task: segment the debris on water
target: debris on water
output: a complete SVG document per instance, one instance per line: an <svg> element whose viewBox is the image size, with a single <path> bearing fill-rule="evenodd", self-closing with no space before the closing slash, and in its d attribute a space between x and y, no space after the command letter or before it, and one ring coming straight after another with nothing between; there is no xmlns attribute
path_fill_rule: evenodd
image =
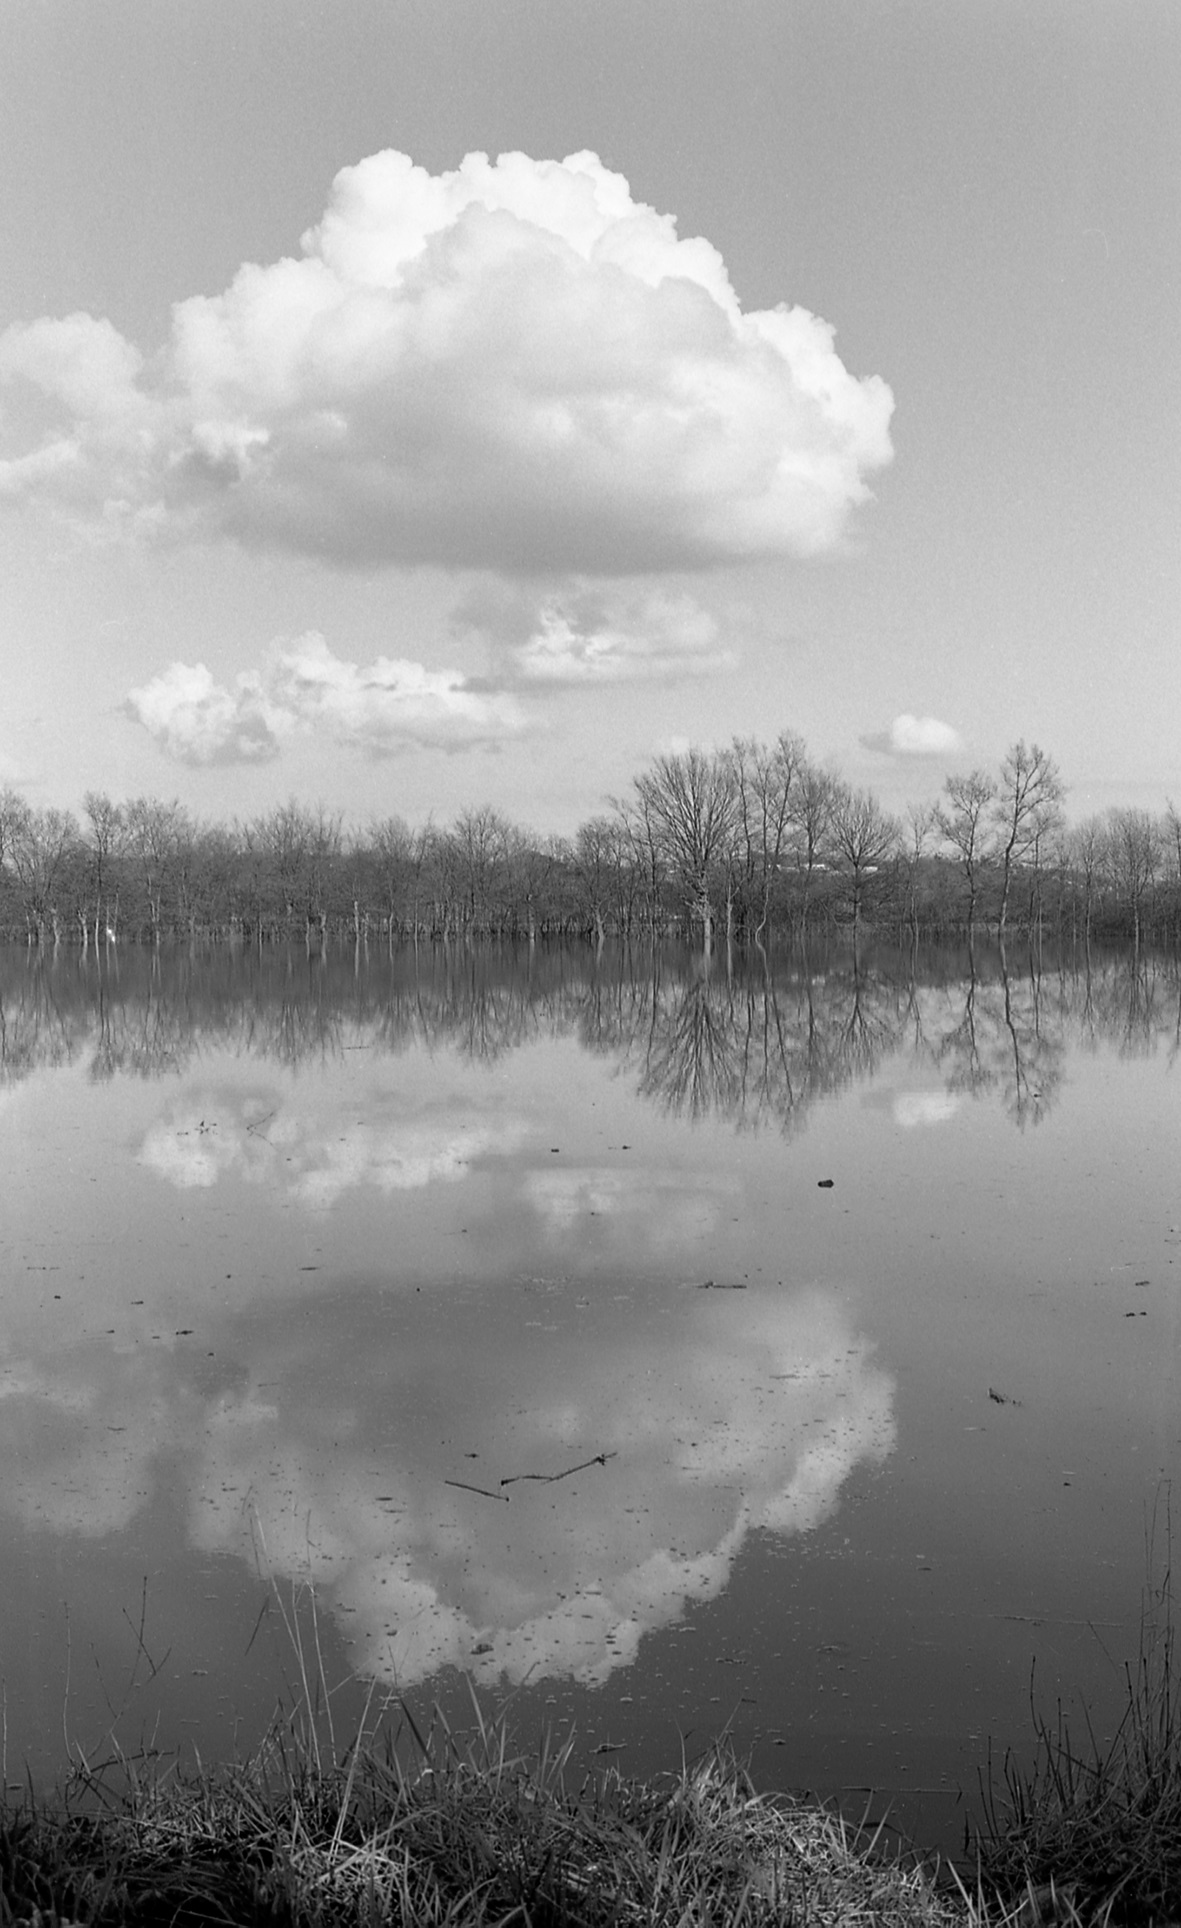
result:
<svg viewBox="0 0 1181 1928"><path fill-rule="evenodd" d="M502 1500L506 1503L510 1503L511 1495L492 1491L483 1487L461 1481L446 1478L443 1483L448 1486L467 1491L492 1499Z"/></svg>
<svg viewBox="0 0 1181 1928"><path fill-rule="evenodd" d="M818 1188L825 1189L833 1189L835 1181L830 1178L818 1180Z"/></svg>
<svg viewBox="0 0 1181 1928"><path fill-rule="evenodd" d="M699 1289L704 1290L727 1290L736 1291L748 1289L746 1281L731 1280L727 1281L716 1281L711 1278L702 1282Z"/></svg>
<svg viewBox="0 0 1181 1928"><path fill-rule="evenodd" d="M501 1487L522 1481L533 1481L543 1483L552 1483L565 1479L573 1474L597 1465L605 1466L608 1460L618 1456L616 1451L598 1453L585 1461L557 1473L526 1473L510 1476L502 1476L500 1483ZM447 1484L459 1484L450 1480Z"/></svg>
<svg viewBox="0 0 1181 1928"><path fill-rule="evenodd" d="M1003 1405L1021 1406L1023 1402L1015 1397L1002 1394L990 1385L988 1389L988 1396L991 1401Z"/></svg>

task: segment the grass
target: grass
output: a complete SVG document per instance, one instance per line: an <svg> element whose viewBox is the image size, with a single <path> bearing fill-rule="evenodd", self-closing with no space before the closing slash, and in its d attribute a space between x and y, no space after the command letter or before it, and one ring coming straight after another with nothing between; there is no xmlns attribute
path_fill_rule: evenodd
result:
<svg viewBox="0 0 1181 1928"><path fill-rule="evenodd" d="M1146 1597L1138 1658L1125 1669L1126 1709L1114 1740L1100 1743L1088 1722L1080 1746L1060 1705L1052 1721L1034 1710L1035 1765L1022 1770L1010 1754L982 1788L983 1821L971 1842L973 1879L888 1845L887 1838L795 1796L760 1794L723 1739L668 1778L640 1783L611 1770L571 1786L572 1736L560 1745L545 1734L527 1755L512 1743L506 1711L489 1720L472 1691L473 1726L460 1735L438 1709L425 1733L402 1702L369 1707L352 1741L339 1745L321 1659L313 1598L283 1615L298 1663L294 1699L254 1754L209 1772L150 1754L77 1760L52 1801L42 1803L31 1788L0 1805L0 1928L156 1928L156 1924L234 1924L236 1928L373 1928L379 1923L432 1928L807 1928L1028 1928L1056 1922L1083 1928L1181 1928L1181 1690L1175 1646L1171 1569Z"/></svg>
<svg viewBox="0 0 1181 1928"><path fill-rule="evenodd" d="M278 1722L257 1755L212 1774L182 1775L122 1759L99 1769L79 1765L50 1807L26 1797L0 1823L0 1921L36 1928L154 1924L413 1924L415 1928L608 1928L703 1928L712 1925L881 1923L884 1928L952 1928L967 1916L917 1861L885 1852L881 1835L865 1836L833 1814L793 1799L760 1795L723 1743L663 1782L635 1782L610 1771L572 1791L566 1782L570 1747L542 1742L528 1760L511 1749L505 1720L485 1721L473 1697L475 1732L459 1738L439 1715L425 1734L404 1709L395 1724L332 1760L302 1722Z"/></svg>
<svg viewBox="0 0 1181 1928"><path fill-rule="evenodd" d="M1059 1702L1052 1720L1033 1707L1036 1748L1033 1768L1023 1771L1010 1754L983 1787L984 1823L975 1843L981 1885L1012 1903L1025 1899L1026 1919L1101 1924L1173 1924L1181 1928L1181 1694L1171 1562L1171 1522L1167 1522L1164 1573L1145 1592L1137 1659L1124 1667L1124 1713L1112 1739L1101 1741L1084 1715L1084 1739L1077 1740L1069 1717ZM1154 1570L1155 1521L1149 1532L1149 1574Z"/></svg>

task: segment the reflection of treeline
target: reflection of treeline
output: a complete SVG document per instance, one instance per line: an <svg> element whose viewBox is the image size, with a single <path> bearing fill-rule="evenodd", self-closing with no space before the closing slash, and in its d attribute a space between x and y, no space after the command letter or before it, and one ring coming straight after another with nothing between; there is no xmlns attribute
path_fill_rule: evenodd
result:
<svg viewBox="0 0 1181 1928"><path fill-rule="evenodd" d="M300 949L156 953L138 948L100 960L0 946L0 1081L15 1082L41 1068L83 1063L92 1078L173 1074L217 1049L293 1066L358 1050L389 1055L416 1048L449 1049L486 1063L537 1038L576 1036L584 1048L619 1060L644 1096L690 1118L713 1114L746 1128L797 1129L815 1099L872 1076L887 1057L901 1050L951 1097L993 1095L1020 1126L1041 1119L1053 1103L1067 1049L1106 1046L1124 1053L1181 1052L1181 974L1175 960L1142 953L1076 954L1070 967L1045 968L1031 954L1016 972L999 949L878 950L859 962L842 949L823 959L752 957L723 972L682 949L655 950L639 973L622 946L422 947L358 960L306 958Z"/></svg>
<svg viewBox="0 0 1181 1928"><path fill-rule="evenodd" d="M0 931L40 944L216 939L256 946L299 938L310 951L347 938L360 945L416 939L665 937L678 932L704 945L762 946L775 935L876 927L916 938L1022 926L1057 940L1126 935L1137 944L1181 939L1181 815L1120 809L1069 828L1061 812L1062 785L1055 764L1037 746L1013 745L996 773L977 771L949 778L938 806L910 806L903 821L811 761L799 739L785 732L772 744L737 740L727 751L660 756L626 796L567 839L528 833L491 808L464 810L449 827L411 827L395 816L347 831L340 816L290 802L246 823L203 825L177 804L141 797L122 804L89 792L81 821L63 810L30 807L11 788L0 794Z"/></svg>

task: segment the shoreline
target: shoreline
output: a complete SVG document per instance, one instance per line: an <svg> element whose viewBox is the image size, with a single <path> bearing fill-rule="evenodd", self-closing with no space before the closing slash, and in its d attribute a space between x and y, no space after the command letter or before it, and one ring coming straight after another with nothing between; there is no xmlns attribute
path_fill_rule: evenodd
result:
<svg viewBox="0 0 1181 1928"><path fill-rule="evenodd" d="M1024 1775L1007 1759L983 1795L984 1817L959 1865L904 1838L886 1820L855 1822L815 1796L759 1791L723 1736L676 1773L638 1780L609 1767L574 1784L570 1763L576 1740L544 1736L530 1755L515 1748L504 1713L487 1720L472 1694L473 1729L460 1736L439 1712L425 1734L405 1707L338 1749L325 1704L283 1713L253 1755L208 1769L183 1770L168 1756L112 1754L100 1764L78 1759L50 1796L9 1782L0 1805L0 1921L10 1928L134 1928L220 1922L272 1928L344 1928L403 1922L416 1928L757 1928L1031 1928L1054 1922L1100 1928L1174 1928L1181 1919L1181 1722L1170 1627L1144 1643L1120 1733L1109 1747L1076 1749L1061 1712L1053 1725L1035 1719L1038 1767Z"/></svg>
<svg viewBox="0 0 1181 1928"><path fill-rule="evenodd" d="M512 1753L500 1722L462 1743L449 1731L401 1731L417 1757L408 1764L387 1735L329 1761L305 1725L280 1727L251 1758L194 1775L126 1759L75 1768L51 1798L7 1797L0 1813L0 1920L21 1928L136 1928L145 1923L212 1921L336 1925L383 1922L458 1928L510 1922L542 1928L660 1928L664 1924L882 1923L882 1928L965 1928L988 1920L940 1862L803 1796L759 1793L723 1742L678 1774L638 1781L609 1768L571 1788L566 1771L572 1742L527 1759Z"/></svg>

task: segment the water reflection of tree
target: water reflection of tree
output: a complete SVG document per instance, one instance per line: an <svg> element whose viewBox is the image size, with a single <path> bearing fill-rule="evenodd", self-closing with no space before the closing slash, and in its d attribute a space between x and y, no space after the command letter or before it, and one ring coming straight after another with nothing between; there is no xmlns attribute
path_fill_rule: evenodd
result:
<svg viewBox="0 0 1181 1928"><path fill-rule="evenodd" d="M1181 970L1173 959L1167 969L1145 955L1121 954L1096 968L1088 958L1079 976L1079 987L1072 1013L1077 1040L1093 1051L1105 1045L1116 1049L1122 1058L1148 1057L1164 1047L1171 1062L1181 1054Z"/></svg>
<svg viewBox="0 0 1181 1928"><path fill-rule="evenodd" d="M935 1048L935 1061L946 1068L946 1085L950 1092L979 1097L992 1085L995 1073L982 1052L977 1016L978 982L973 962L964 991L963 1007L956 1022L941 1035Z"/></svg>
<svg viewBox="0 0 1181 1928"><path fill-rule="evenodd" d="M1002 963L1002 1009L1011 1052L1004 1059L1005 1069L1000 1076L1006 1112L1020 1128L1040 1122L1048 1114L1063 1075L1064 1039L1042 1010L1041 974L1031 970L1028 979L1014 979Z"/></svg>
<svg viewBox="0 0 1181 1928"><path fill-rule="evenodd" d="M998 952L930 952L852 969L848 960L764 959L710 975L698 957L647 949L637 960L622 950L422 947L360 961L217 949L206 958L128 948L114 959L0 950L0 1078L13 1083L42 1070L86 1063L93 1079L176 1075L209 1051L226 1050L293 1068L360 1049L388 1055L415 1049L446 1050L489 1064L539 1038L575 1036L584 1049L616 1059L636 1076L642 1093L684 1117L723 1116L745 1129L797 1129L816 1098L873 1076L886 1056L906 1045L957 1094L995 1093L1020 1128L1046 1116L1061 1082L1066 1048L1113 1049L1125 1056L1181 1052L1181 976L1174 961L1141 954L1085 957L1044 970L1032 959L1017 966Z"/></svg>
<svg viewBox="0 0 1181 1928"><path fill-rule="evenodd" d="M0 976L0 1079L13 1084L43 1068L61 1068L77 1062L85 1053L93 1031L87 1012L58 997L54 971L43 967L38 958L16 983Z"/></svg>
<svg viewBox="0 0 1181 1928"><path fill-rule="evenodd" d="M969 956L967 976L961 988L962 1005L953 1022L949 1022L935 1045L935 1060L943 1068L948 1090L975 1097L996 1089L1008 1115L1019 1128L1039 1123L1049 1112L1062 1079L1066 1047L1066 1026L1076 1006L1067 979L1058 980L1057 996L1048 1000L1042 973L1031 967L1027 974L1016 975L1002 951L982 976L974 955Z"/></svg>
<svg viewBox="0 0 1181 1928"><path fill-rule="evenodd" d="M666 987L654 1001L641 1056L640 1090L676 1114L699 1118L714 1112L745 1128L754 1130L772 1122L789 1131L799 1127L812 1101L860 1077L869 1077L900 1038L906 1010L905 990L887 979L857 971L819 976L803 969L776 977L769 971L740 980L715 981L705 976Z"/></svg>

